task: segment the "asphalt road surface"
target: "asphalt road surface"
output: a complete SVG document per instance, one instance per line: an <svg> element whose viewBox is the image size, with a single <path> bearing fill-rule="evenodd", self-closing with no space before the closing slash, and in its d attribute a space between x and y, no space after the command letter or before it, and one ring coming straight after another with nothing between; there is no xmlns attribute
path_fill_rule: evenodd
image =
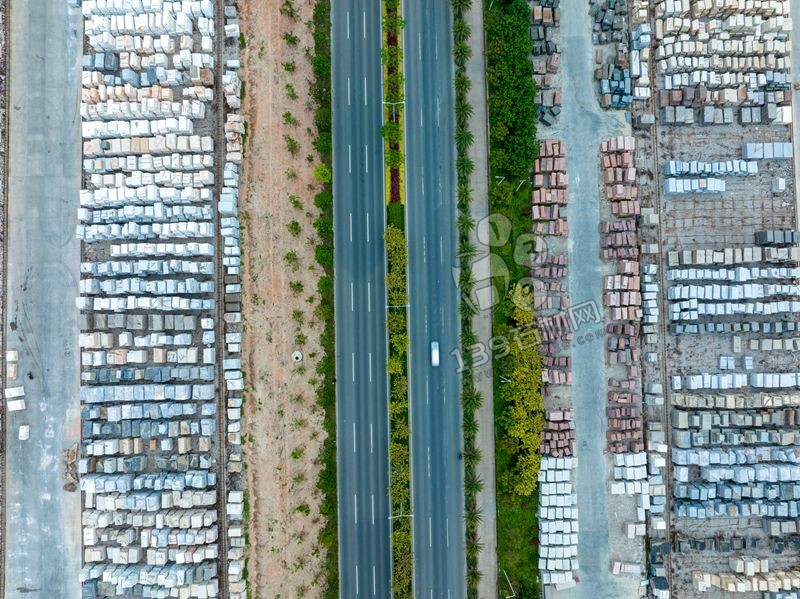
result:
<svg viewBox="0 0 800 599"><path fill-rule="evenodd" d="M8 349L19 351L19 377L9 385L24 385L27 409L7 415L5 570L5 596L10 599L20 597L77 599L80 595L81 540L80 533L80 493L63 491L62 451L79 441L80 430L78 396L79 370L77 310L75 306L79 263L79 243L75 236L79 190L81 140L79 115L82 25L79 10L68 9L65 0L14 0L11 7L10 130L6 332ZM16 440L20 424L30 425L29 441Z"/></svg>
<svg viewBox="0 0 800 599"><path fill-rule="evenodd" d="M460 391L456 360L451 352L459 346L458 295L451 269L457 263L453 77L451 11L448 0L405 0L404 52L406 87L406 172L409 261L410 331L410 386L412 457L412 490L415 561L415 597L459 599L466 596L463 505L463 463L458 456L462 449ZM440 344L440 367L431 364L431 344L434 340Z"/></svg>
<svg viewBox="0 0 800 599"><path fill-rule="evenodd" d="M386 366L387 343L386 339L385 248L383 241L385 214L382 141L381 32L381 6L379 1L336 0L332 3L333 85L333 139L334 143L336 352L340 597L390 597L391 576L388 483L388 396Z"/></svg>

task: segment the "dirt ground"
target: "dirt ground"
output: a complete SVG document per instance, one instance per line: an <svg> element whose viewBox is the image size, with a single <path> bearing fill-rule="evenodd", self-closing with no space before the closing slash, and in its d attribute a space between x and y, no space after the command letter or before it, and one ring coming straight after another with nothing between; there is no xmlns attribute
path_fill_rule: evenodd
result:
<svg viewBox="0 0 800 599"><path fill-rule="evenodd" d="M308 0L295 0L296 20L279 13L277 2L241 2L242 28L247 43L243 55L246 85L244 112L248 127L240 210L243 237L244 335L244 366L247 380L245 442L250 517L248 568L251 597L274 598L316 597L321 595L323 551L316 541L323 521L319 513L320 495L315 486L321 465L318 458L324 436L321 410L316 406L313 384L321 327L312 314L317 303L314 291L321 272L314 259L315 232L312 223L318 212L312 202L316 189L312 171L318 160L312 147L313 113L308 94L312 74L305 48L314 46L310 29L304 24L312 19L313 3ZM299 144L295 156L290 153L285 135ZM298 365L292 361L292 352L302 350L304 358ZM299 38L292 47L283 36L288 31ZM290 283L300 281L304 288L298 292L290 290ZM299 122L287 124L283 114L288 112ZM296 264L285 259L288 252L296 252ZM292 100L286 84L293 86L298 97ZM300 231L290 232L288 225L297 221ZM291 61L296 65L292 73L283 66Z"/></svg>

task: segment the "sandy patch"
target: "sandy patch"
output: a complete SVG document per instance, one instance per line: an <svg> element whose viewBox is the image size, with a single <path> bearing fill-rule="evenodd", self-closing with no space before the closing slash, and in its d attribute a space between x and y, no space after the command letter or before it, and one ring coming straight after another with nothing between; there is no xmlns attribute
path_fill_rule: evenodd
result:
<svg viewBox="0 0 800 599"><path fill-rule="evenodd" d="M312 147L313 109L308 93L313 75L305 49L314 47L311 31L305 23L312 19L313 3L309 0L294 0L298 19L279 14L277 2L242 2L242 27L247 40L243 55L246 85L244 112L248 127L241 206L245 332L243 352L247 381L245 443L250 509L248 571L252 598L320 597L324 551L316 542L324 518L318 513L321 497L315 486L321 465L318 458L325 435L313 385L322 326L314 317L317 281L322 273L313 256L317 237L311 222L319 215L312 201L317 188L312 172L319 159ZM290 355L298 349L305 355L299 370ZM296 155L290 154L285 135L297 142ZM294 46L283 38L288 31L298 38ZM304 290L297 292L289 287L292 282L301 282ZM288 252L296 253L296 265L285 259ZM282 64L294 62L294 72L288 71ZM287 86L291 85L298 97L293 100ZM291 226L300 233L294 236L287 225Z"/></svg>

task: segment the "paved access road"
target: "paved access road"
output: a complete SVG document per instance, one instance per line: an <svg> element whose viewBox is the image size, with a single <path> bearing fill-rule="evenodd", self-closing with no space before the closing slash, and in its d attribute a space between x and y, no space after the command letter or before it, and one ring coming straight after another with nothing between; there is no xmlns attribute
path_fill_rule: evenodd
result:
<svg viewBox="0 0 800 599"><path fill-rule="evenodd" d="M385 281L385 250L383 239L385 215L382 138L381 69L381 1L337 0L332 3L333 85L333 134L334 146L336 354L337 399L340 597L390 597L391 572L388 485L388 395L386 370Z"/></svg>
<svg viewBox="0 0 800 599"><path fill-rule="evenodd" d="M463 463L459 458L462 447L459 375L455 358L449 353L459 346L459 294L453 281L452 268L457 262L454 125L454 106L451 11L449 0L405 0L404 53L406 88L406 151L407 231L409 251L410 343L410 395L411 409L413 530L415 555L415 597L459 599L466 596L463 505ZM431 366L430 343L439 341L441 366Z"/></svg>
<svg viewBox="0 0 800 599"><path fill-rule="evenodd" d="M566 142L569 189L568 219L569 225L569 280L570 302L572 307L591 300L602 312L603 272L604 265L599 256L600 187L599 146L601 140L627 132L621 122L622 111L604 111L599 105L593 71L592 25L585 3L578 0L567 0L561 3L562 14L571 15L561 23L563 108L558 131L540 129L539 136L558 137ZM588 343L574 343L572 347L572 369L574 376L572 399L576 422L576 448L577 452L576 487L579 515L578 555L580 584L573 588L552 594L556 599L612 599L638 596L638 580L612 576L609 567L611 558L610 543L622 537L622 530L608 514L616 511L615 499L607 494L607 481L611 474L610 457L603 454L606 447L606 419L603 400L607 381L604 342L595 341ZM577 337L604 327L604 322L597 322L575 331Z"/></svg>
<svg viewBox="0 0 800 599"><path fill-rule="evenodd" d="M78 393L79 377L78 328L75 301L78 292L79 244L75 236L79 190L81 141L79 117L82 23L79 10L68 9L66 0L13 0L10 13L10 133L6 329L8 349L20 351L18 384L24 384L27 410L8 414L6 471L5 596L10 599L20 597L77 599L80 595L79 575L81 566L80 493L62 490L62 451L80 440ZM16 436L20 424L30 424L30 439L21 443Z"/></svg>

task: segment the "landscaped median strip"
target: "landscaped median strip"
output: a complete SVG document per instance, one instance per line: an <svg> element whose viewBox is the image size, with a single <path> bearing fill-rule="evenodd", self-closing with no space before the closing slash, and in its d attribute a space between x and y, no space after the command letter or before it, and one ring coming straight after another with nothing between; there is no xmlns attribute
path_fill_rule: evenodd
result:
<svg viewBox="0 0 800 599"><path fill-rule="evenodd" d="M401 32L403 25L399 0L384 0L383 21L383 29L385 33L384 45L382 49L382 60L384 72L384 124L382 135L385 141L386 192L387 203L395 202L404 203L404 166L402 110L404 106L404 82L402 68L403 63Z"/></svg>
<svg viewBox="0 0 800 599"><path fill-rule="evenodd" d="M408 254L404 218L404 169L402 112L403 104L403 86L401 38L402 22L399 0L384 0L383 15L384 46L382 53L384 72L385 122L382 133L386 146L385 151L387 222L385 240L387 255L387 326L389 338L389 351L386 365L390 386L389 412L390 424L389 435L391 530L392 568L392 595L398 599L411 597L414 565L413 554L412 525L411 514L409 423L408 367L407 270Z"/></svg>
<svg viewBox="0 0 800 599"><path fill-rule="evenodd" d="M386 367L390 378L390 403L389 407L390 423L389 455L390 459L390 500L393 515L409 514L411 502L410 486L409 413L407 368L408 348L407 315L405 306L408 298L406 288L407 246L404 232L393 225L388 225L385 235L388 260L387 288L390 307L387 313L387 324L390 348ZM392 519L392 557L393 561L392 578L393 596L400 598L411 597L413 571L412 518L400 517Z"/></svg>

